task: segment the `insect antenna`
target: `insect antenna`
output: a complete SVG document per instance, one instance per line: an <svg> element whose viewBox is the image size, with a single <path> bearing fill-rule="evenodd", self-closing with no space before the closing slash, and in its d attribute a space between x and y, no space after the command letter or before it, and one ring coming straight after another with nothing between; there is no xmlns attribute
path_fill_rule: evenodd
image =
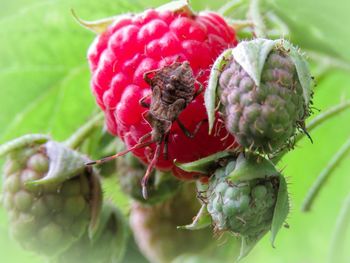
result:
<svg viewBox="0 0 350 263"><path fill-rule="evenodd" d="M161 145L162 144L157 144L155 152L152 160L148 166L145 174L142 179L141 185L142 187L142 192L144 199L147 199L148 197L147 188L147 184L152 171L160 155Z"/></svg>
<svg viewBox="0 0 350 263"><path fill-rule="evenodd" d="M139 143L132 147L128 149L111 156L106 157L99 160L91 161L86 163L85 165L92 166L90 165L101 164L107 162L124 155L131 151L149 146L151 144L155 142L152 139L151 141L143 142L144 143Z"/></svg>

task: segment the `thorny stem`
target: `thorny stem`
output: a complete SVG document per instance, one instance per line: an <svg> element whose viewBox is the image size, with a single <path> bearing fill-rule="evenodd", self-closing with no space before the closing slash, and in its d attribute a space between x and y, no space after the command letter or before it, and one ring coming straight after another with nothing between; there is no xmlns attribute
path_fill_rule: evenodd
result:
<svg viewBox="0 0 350 263"><path fill-rule="evenodd" d="M339 69L343 70L347 72L350 72L350 63L343 59L334 57L330 55L325 54L312 50L307 50L307 56L313 60L318 61L316 62L322 64L329 69Z"/></svg>
<svg viewBox="0 0 350 263"><path fill-rule="evenodd" d="M233 0L228 2L221 7L219 8L218 13L224 16L228 15L231 12L235 10L241 6L246 3L246 0Z"/></svg>
<svg viewBox="0 0 350 263"><path fill-rule="evenodd" d="M266 14L266 16L268 20L279 28L277 31L279 32L276 36L275 38L281 38L281 34L283 38L287 37L290 35L290 31L288 25L274 12L270 10ZM270 37L270 33L268 33L269 38ZM269 31L272 32L274 31Z"/></svg>
<svg viewBox="0 0 350 263"><path fill-rule="evenodd" d="M79 147L84 141L95 129L97 127L101 124L104 118L104 116L103 112L101 112L95 116L82 126L64 142L67 146L73 149L75 149Z"/></svg>
<svg viewBox="0 0 350 263"><path fill-rule="evenodd" d="M322 124L329 119L337 115L343 111L349 108L350 108L350 101L346 101L338 105L332 107L323 113L320 114L314 118L309 122L307 126L307 130L310 131L316 128L320 125ZM301 134L297 137L300 137L296 140L299 141L304 135L305 134Z"/></svg>
<svg viewBox="0 0 350 263"><path fill-rule="evenodd" d="M261 38L266 38L267 36L267 31L266 26L263 19L260 8L260 0L251 0L249 10L249 16L253 22L254 24L254 32L256 37Z"/></svg>
<svg viewBox="0 0 350 263"><path fill-rule="evenodd" d="M314 90L316 89L318 85L317 84L324 80L325 77L332 71L333 67L328 65L322 64L315 70L314 71L313 76L314 74L316 86L315 85Z"/></svg>
<svg viewBox="0 0 350 263"><path fill-rule="evenodd" d="M231 27L237 32L249 27L252 27L254 25L252 21L250 20L238 20L230 19L226 19L226 20Z"/></svg>
<svg viewBox="0 0 350 263"><path fill-rule="evenodd" d="M318 64L319 64L319 67L315 75L316 81L319 82L332 70L338 69L346 72L350 72L350 63L345 60L331 56L318 52L310 50L307 53L308 57L313 60Z"/></svg>
<svg viewBox="0 0 350 263"><path fill-rule="evenodd" d="M350 101L347 101L332 107L326 111L320 114L311 120L306 127L306 129L310 134L310 132L318 127L331 118L336 116L347 109L350 109ZM277 164L288 151L288 149L284 149L284 150L280 152L277 156L275 156L272 160L274 164ZM299 133L296 138L295 140L295 144L299 142L301 139L305 137L305 133Z"/></svg>
<svg viewBox="0 0 350 263"><path fill-rule="evenodd" d="M312 206L314 201L318 195L322 187L325 183L332 173L346 156L350 151L350 136L348 140L335 155L326 167L321 173L318 177L313 185L309 191L306 198L305 199L302 206L302 211L306 212L310 211L311 207Z"/></svg>
<svg viewBox="0 0 350 263"><path fill-rule="evenodd" d="M335 231L332 238L330 252L328 262L331 263L336 262L340 262L341 255L343 255L345 250L344 249L345 240L346 236L350 223L350 195L348 195L343 204L340 212L337 218L337 221L335 227Z"/></svg>

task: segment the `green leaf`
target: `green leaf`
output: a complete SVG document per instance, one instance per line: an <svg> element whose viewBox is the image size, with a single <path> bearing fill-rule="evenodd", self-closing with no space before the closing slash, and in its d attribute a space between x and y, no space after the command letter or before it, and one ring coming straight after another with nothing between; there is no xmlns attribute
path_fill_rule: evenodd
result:
<svg viewBox="0 0 350 263"><path fill-rule="evenodd" d="M63 140L84 123L95 109L95 103L89 89L89 74L86 61L86 50L93 39L94 35L78 26L72 18L69 9L74 8L81 17L92 20L124 13L142 10L146 7L157 7L167 0L132 1L120 0L115 1L105 0L96 1L74 0L15 0L1 2L0 15L0 85L0 110L0 143L27 133L48 133L56 139ZM348 191L350 162L343 162L337 169L337 176L333 177L335 187L327 187L327 193L319 197L322 204L317 207L317 212L307 216L297 211L293 214L293 230L285 237L287 241L279 243L278 251L273 251L262 244L258 246L245 262L271 262L276 261L289 263L300 262L324 262L327 252L324 248L329 241L329 234L344 194ZM304 49L314 49L342 59L350 59L349 41L350 1L346 0L325 1L313 0L267 0L264 4L274 3L277 9L283 13L291 30L291 42ZM349 136L348 112L334 118L318 129L314 134L316 143L311 147L309 141L301 141L300 146L286 156L281 163L287 174L293 175L293 194L299 203L313 178L341 144ZM318 85L317 94L314 99L315 106L322 110L339 102L340 98L349 98L350 75L334 71ZM0 209L0 241L1 259L12 262L41 263L43 260L19 248L8 237L5 211ZM127 214L129 202L122 196L114 178L104 180L106 197L113 200ZM192 0L191 3L197 11L207 9L215 10L229 1L206 1ZM51 104L61 105L55 113ZM76 74L69 73L80 67L81 71ZM350 238L346 238L345 247L349 247ZM135 252L139 256L135 261L142 260L140 254ZM129 256L122 262L130 262ZM64 104L58 102L59 95ZM225 243L226 239L220 239L219 242ZM67 75L74 75L66 81Z"/></svg>
<svg viewBox="0 0 350 263"><path fill-rule="evenodd" d="M179 163L175 160L174 159L174 164L181 169L187 172L196 172L204 174L208 174L216 165L216 161L222 158L229 157L232 153L228 152L223 151L225 152L220 152L198 160L193 162L187 163Z"/></svg>
<svg viewBox="0 0 350 263"><path fill-rule="evenodd" d="M231 181L250 180L267 177L268 176L274 176L279 175L279 173L274 166L272 162L260 156L252 155L246 156L245 157L243 153L238 156L236 163L235 169L229 174L229 178Z"/></svg>
<svg viewBox="0 0 350 263"><path fill-rule="evenodd" d="M87 7L85 0L41 1L29 0L20 2L15 1L10 5L2 5L3 14L0 20L0 36L1 40L0 57L0 80L1 86L0 93L1 103L0 126L0 143L4 142L27 133L40 133L49 134L55 138L61 140L67 138L71 132L80 126L96 109L95 102L90 90L89 80L90 76L86 56L87 49L96 36L77 25L69 10L74 7L81 16L93 19L123 13L123 9L130 11L137 9L137 4L131 6L124 1L113 2L105 0L89 3Z"/></svg>
<svg viewBox="0 0 350 263"><path fill-rule="evenodd" d="M188 225L183 226L179 226L177 227L178 229L197 230L205 228L211 225L212 221L212 219L208 211L207 212L206 204L203 204L200 209L196 216L194 218L192 223Z"/></svg>
<svg viewBox="0 0 350 263"><path fill-rule="evenodd" d="M273 218L271 228L271 242L272 246L274 246L274 242L278 232L283 225L289 213L290 208L289 199L286 180L285 180L284 176L280 175L279 178L279 187L276 204L275 206Z"/></svg>
<svg viewBox="0 0 350 263"><path fill-rule="evenodd" d="M211 70L208 82L208 85L205 91L204 95L205 105L208 117L209 129L209 133L210 135L213 128L215 119L215 112L217 96L217 91L218 81L223 68L230 59L232 51L232 49L228 49L222 53L215 61Z"/></svg>
<svg viewBox="0 0 350 263"><path fill-rule="evenodd" d="M350 39L348 32L348 30L344 25L349 24L349 18L347 10L350 8L350 2L346 0L327 1L309 0L306 2L302 0L291 1L285 0L279 1L268 1L268 9L274 11L287 25L291 34L288 37L292 43L297 45L303 49L314 50L338 58L344 58L350 61L350 51L346 46ZM323 15L319 16L321 12Z"/></svg>

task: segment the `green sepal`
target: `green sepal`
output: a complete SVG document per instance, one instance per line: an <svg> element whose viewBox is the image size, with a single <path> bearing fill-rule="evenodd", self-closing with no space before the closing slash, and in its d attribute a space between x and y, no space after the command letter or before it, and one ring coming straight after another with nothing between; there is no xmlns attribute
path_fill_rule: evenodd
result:
<svg viewBox="0 0 350 263"><path fill-rule="evenodd" d="M285 40L281 39L277 40L275 40L277 46L279 44L283 46L283 48L289 52L289 55L294 64L295 65L299 81L303 90L303 94L305 102L305 105L309 105L311 97L312 91L312 78L310 70L307 62L304 57L296 47L295 47L289 42Z"/></svg>
<svg viewBox="0 0 350 263"><path fill-rule="evenodd" d="M103 197L101 185L99 177L94 174L97 174L95 170L95 172L96 173L92 174L90 184L91 182L91 199L90 203L91 209L91 214L90 212L91 217L88 228L88 232L90 238L91 237L98 227L100 223L100 217L102 206Z"/></svg>
<svg viewBox="0 0 350 263"><path fill-rule="evenodd" d="M108 221L113 215L112 212L113 214L114 207L110 204L106 202L104 203L103 203L101 211L99 218L99 223L98 223L93 231L89 229L88 235L91 242L93 243L98 240L102 233L104 228L106 225Z"/></svg>
<svg viewBox="0 0 350 263"><path fill-rule="evenodd" d="M121 262L124 257L127 247L128 239L130 235L127 225L127 223L122 214L119 210L114 209L113 214L114 217L117 222L117 228L116 226L117 232L113 241L114 245L110 246L113 248L113 253L111 257L111 261L109 262Z"/></svg>
<svg viewBox="0 0 350 263"><path fill-rule="evenodd" d="M106 31L109 26L116 21L119 20L129 17L131 17L131 15L130 14L126 14L110 17L101 19L94 21L87 21L80 19L72 8L71 11L71 12L74 18L80 25L97 34L101 34Z"/></svg>
<svg viewBox="0 0 350 263"><path fill-rule="evenodd" d="M228 179L233 182L234 181L247 181L260 178L264 178L270 176L275 176L280 174L276 169L272 162L260 156L256 155L251 155L245 156L242 152L238 157L236 161L235 169L228 175Z"/></svg>
<svg viewBox="0 0 350 263"><path fill-rule="evenodd" d="M222 158L229 157L232 153L225 151L221 152L219 152L193 162L187 163L180 163L175 160L174 159L174 164L181 169L187 172L196 172L204 174L206 174L210 173L211 169L214 168L217 160Z"/></svg>
<svg viewBox="0 0 350 263"><path fill-rule="evenodd" d="M261 76L264 65L267 58L269 54L275 45L275 41L261 38L241 42L233 49L232 54L235 62L239 64L255 82L256 86L260 86Z"/></svg>
<svg viewBox="0 0 350 263"><path fill-rule="evenodd" d="M308 64L303 56L296 47L295 47L289 42L283 39L272 40L260 38L252 40L240 42L232 51L232 55L234 59L247 73L254 81L257 86L260 86L262 70L263 70L266 60L270 52L274 49L282 48L289 56L295 65L299 81L303 89L303 94L306 106L310 101L312 90L312 79Z"/></svg>
<svg viewBox="0 0 350 263"><path fill-rule="evenodd" d="M88 158L73 150L65 146L64 144L53 141L49 141L44 145L46 153L50 161L49 169L47 174L43 178L38 180L32 181L26 183L27 187L45 184L59 184L83 172L86 168L85 164L88 160Z"/></svg>
<svg viewBox="0 0 350 263"><path fill-rule="evenodd" d="M289 198L288 193L286 180L285 180L284 176L280 175L279 178L279 186L276 203L273 216L271 227L271 243L274 248L274 242L278 232L280 230L284 223L288 215L290 208Z"/></svg>
<svg viewBox="0 0 350 263"><path fill-rule="evenodd" d="M183 226L179 226L177 227L178 229L197 230L205 228L211 225L212 221L211 217L208 211L207 212L206 204L203 204L200 209L199 211L193 220L193 221L191 224Z"/></svg>
<svg viewBox="0 0 350 263"><path fill-rule="evenodd" d="M198 194L199 193L206 193L206 192L208 189L209 185L208 183L204 183L200 180L196 180L195 182Z"/></svg>
<svg viewBox="0 0 350 263"><path fill-rule="evenodd" d="M103 203L103 204L100 216L99 223L94 232L88 232L89 236L89 239L92 244L99 242L103 235L106 230L112 232L113 238L112 243L115 245L111 245L113 251L108 262L119 262L122 258L125 252L126 248L127 240L129 236L129 232L128 230L127 223L123 215L116 206L115 207L112 203L107 201ZM107 229L110 227L111 229Z"/></svg>
<svg viewBox="0 0 350 263"><path fill-rule="evenodd" d="M0 146L0 157L1 157L11 152L25 147L29 147L35 145L40 145L46 143L51 138L47 135L39 134L28 134L15 139L1 145Z"/></svg>
<svg viewBox="0 0 350 263"><path fill-rule="evenodd" d="M215 117L215 112L217 96L217 90L219 78L222 71L226 64L229 62L232 55L232 50L234 49L227 49L218 57L214 63L209 76L208 85L206 89L205 90L204 97L205 105L208 117L209 130L209 134L211 134L214 125Z"/></svg>
<svg viewBox="0 0 350 263"><path fill-rule="evenodd" d="M241 260L249 254L249 253L255 246L266 233L265 231L263 234L262 232L259 236L255 237L243 236L241 238L241 242L240 251L239 255L235 261L236 262L240 261Z"/></svg>
<svg viewBox="0 0 350 263"><path fill-rule="evenodd" d="M160 12L169 11L176 14L177 13L186 13L191 16L194 16L195 14L193 10L191 8L188 0L179 0L175 1L172 1L163 5L162 5L155 9Z"/></svg>
<svg viewBox="0 0 350 263"><path fill-rule="evenodd" d="M115 231L113 240L114 245L110 245L113 247L113 254L110 262L118 262L124 254L126 247L128 236L129 238L129 233L126 221L121 213L114 205L109 202L105 202L103 205L98 226L94 232L89 232L89 238L92 244L99 241L99 239L107 227L112 226L112 231L116 230Z"/></svg>

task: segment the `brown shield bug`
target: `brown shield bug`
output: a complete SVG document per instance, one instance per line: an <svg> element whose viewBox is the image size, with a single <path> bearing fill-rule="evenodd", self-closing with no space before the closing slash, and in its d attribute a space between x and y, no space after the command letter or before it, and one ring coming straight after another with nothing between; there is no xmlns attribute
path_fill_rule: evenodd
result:
<svg viewBox="0 0 350 263"><path fill-rule="evenodd" d="M143 178L142 181L143 196L147 199L147 181L160 155L161 150L161 146L164 142L164 158L167 158L168 139L172 124L176 121L186 136L193 138L199 129L204 120L198 123L193 133L188 131L178 118L181 112L200 94L203 89L202 85L196 79L190 66L188 61L180 62L176 61L170 65L144 73L144 81L151 86L152 93L140 100L140 104L149 110L145 112L144 116L145 120L149 123L152 128L151 132L144 135L137 144L129 149L103 159L87 163L87 165L99 164L116 158L136 149L146 147L153 143L156 143L156 150ZM200 86L196 92L195 86L196 83ZM150 98L150 102L146 101Z"/></svg>

